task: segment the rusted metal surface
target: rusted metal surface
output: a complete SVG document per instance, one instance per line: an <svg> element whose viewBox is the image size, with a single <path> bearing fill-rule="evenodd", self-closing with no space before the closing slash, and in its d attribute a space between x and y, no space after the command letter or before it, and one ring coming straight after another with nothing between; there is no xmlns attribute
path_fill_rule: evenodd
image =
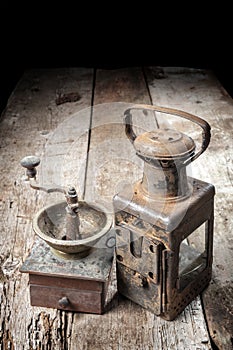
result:
<svg viewBox="0 0 233 350"><path fill-rule="evenodd" d="M146 105L141 105L139 104L129 108L125 112L125 128L126 134L130 141L134 143L136 136L132 128L132 119L131 110L143 110L145 114L150 110L156 112L167 114L180 117L188 120L198 125L202 128L202 144L199 151L190 157L188 162L185 162L186 165L196 159L205 151L209 144L211 135L210 132L210 125L206 121L199 117L181 110L177 110L177 109L158 106Z"/></svg>
<svg viewBox="0 0 233 350"><path fill-rule="evenodd" d="M64 201L44 207L36 214L33 220L33 229L37 235L53 248L53 252L67 259L78 259L88 254L90 250L102 237L108 233L111 228L113 219L111 214L107 213L107 209L101 205L95 203L91 204L84 201L79 201L79 209L80 231L81 239L69 240L64 240L63 237L67 235L67 215L66 209L68 204ZM71 221L76 218L71 217ZM68 228L72 229L69 224Z"/></svg>
<svg viewBox="0 0 233 350"><path fill-rule="evenodd" d="M203 153L210 141L210 127L208 123L198 117L176 110L158 107L138 105L125 111L126 133L135 148L137 155L145 162L143 176L141 180L135 183L132 190L126 190L114 196L115 220L117 229L116 242L117 271L119 291L127 297L156 314L168 320L173 320L208 284L211 278L213 252L213 207L215 190L213 185L187 176L185 167ZM136 136L131 125L132 121L131 110L140 108L145 111L148 109L165 113L171 113L189 120L199 125L203 130L201 147L199 151L195 151L195 144L193 140L184 134L168 129L161 129ZM206 227L202 233L204 244L200 250L187 244L184 240L189 240L203 225Z"/></svg>
<svg viewBox="0 0 233 350"><path fill-rule="evenodd" d="M49 193L54 192L62 192L65 196L66 202L61 202L51 206L43 207L35 216L33 220L33 228L36 234L52 247L54 254L67 259L77 259L85 256L89 254L91 249L98 241L98 240L110 230L113 220L112 215L110 215L104 206L93 202L93 204L78 200L78 195L75 188L71 186L67 189L63 186L39 184L36 179L37 172L36 168L40 163L40 159L35 156L26 156L21 161L21 165L28 170L26 172L31 188Z"/></svg>

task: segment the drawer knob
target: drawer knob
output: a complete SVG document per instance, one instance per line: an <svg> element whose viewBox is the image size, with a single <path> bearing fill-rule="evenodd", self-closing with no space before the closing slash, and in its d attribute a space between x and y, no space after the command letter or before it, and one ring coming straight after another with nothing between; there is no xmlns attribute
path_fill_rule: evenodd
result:
<svg viewBox="0 0 233 350"><path fill-rule="evenodd" d="M70 303L68 298L66 297L62 297L58 302L59 306L63 308L67 308L65 307L69 306Z"/></svg>

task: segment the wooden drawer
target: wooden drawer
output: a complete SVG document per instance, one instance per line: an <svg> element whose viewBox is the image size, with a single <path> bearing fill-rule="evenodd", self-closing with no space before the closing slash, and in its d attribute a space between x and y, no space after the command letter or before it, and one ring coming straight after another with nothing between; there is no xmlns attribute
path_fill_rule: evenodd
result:
<svg viewBox="0 0 233 350"><path fill-rule="evenodd" d="M113 255L113 249L94 249L89 256L82 259L73 259L67 260L63 259L59 259L52 254L49 246L41 239L37 239L34 244L30 254L19 271L29 274L29 280L31 305L79 312L102 314L105 310L109 301L107 297L109 285L112 277Z"/></svg>
<svg viewBox="0 0 233 350"><path fill-rule="evenodd" d="M61 288L31 284L30 287L31 305L58 309L71 311L92 313L101 314L104 312L104 295L99 291L78 290L67 288Z"/></svg>

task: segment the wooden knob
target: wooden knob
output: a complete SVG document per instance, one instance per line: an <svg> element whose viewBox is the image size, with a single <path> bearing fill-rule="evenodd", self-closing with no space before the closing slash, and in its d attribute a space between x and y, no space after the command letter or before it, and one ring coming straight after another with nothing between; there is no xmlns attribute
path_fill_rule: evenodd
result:
<svg viewBox="0 0 233 350"><path fill-rule="evenodd" d="M58 302L59 306L63 308L64 308L68 307L70 303L68 298L66 297L62 297Z"/></svg>
<svg viewBox="0 0 233 350"><path fill-rule="evenodd" d="M27 156L23 158L20 163L23 167L27 169L27 174L29 178L33 178L35 177L37 172L35 168L40 164L40 158L36 156Z"/></svg>

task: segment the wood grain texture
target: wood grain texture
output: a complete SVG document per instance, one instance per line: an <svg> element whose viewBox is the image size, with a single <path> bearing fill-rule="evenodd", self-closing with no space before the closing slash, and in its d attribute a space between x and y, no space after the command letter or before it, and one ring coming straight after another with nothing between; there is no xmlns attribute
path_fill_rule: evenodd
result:
<svg viewBox="0 0 233 350"><path fill-rule="evenodd" d="M232 132L233 122L233 100L227 94L213 74L209 71L186 69L163 68L163 79L155 79L155 71L153 67L147 69L147 76L149 88L153 103L184 110L197 115L209 122L211 129L211 141L209 146L205 153L192 164L189 171L192 176L213 184L216 188L215 203L214 246L213 278L208 288L203 292L202 299L205 313L211 337L218 348L226 350L233 348L233 328L232 299L233 282L232 267L233 263L232 252L233 247L232 232L233 227L232 214L233 176L232 156L233 152ZM197 132L191 129L192 136L198 141ZM176 126L182 129L182 121ZM187 128L186 133L191 130Z"/></svg>
<svg viewBox="0 0 233 350"><path fill-rule="evenodd" d="M34 235L31 225L31 220L37 210L46 203L48 195L32 190L24 180L24 170L20 165L20 161L25 155L34 154L40 156L46 153L46 145L56 128L68 118L79 110L89 106L91 102L93 75L93 69L63 69L55 70L38 70L26 71L9 100L7 108L1 122L1 159L0 163L1 175L1 230L0 241L1 277L0 286L1 302L0 341L2 349L65 349L66 337L70 327L65 325L72 317L54 309L31 307L29 299L28 275L19 273L19 268L30 250L34 241ZM81 98L78 102L56 105L56 95L60 90L70 92L78 91ZM57 168L56 159L61 148L58 142L47 180L53 179ZM43 166L39 168L39 172L43 174ZM85 157L86 147L82 153ZM47 159L46 155L43 159Z"/></svg>
<svg viewBox="0 0 233 350"><path fill-rule="evenodd" d="M232 241L231 237L232 225L231 215L232 207L232 102L215 78L210 72L188 69L166 68L158 73L158 68L148 67L144 72L139 68L97 71L93 86L93 69L75 68L26 71L9 100L5 114L2 118L0 131L1 137L0 159L1 181L0 203L1 207L0 264L0 339L1 349L31 349L76 350L105 349L109 350L158 349L173 350L212 349L205 317L212 337L219 349L229 349L232 341ZM213 281L201 298L196 298L175 321L169 322L157 317L121 296L115 297L111 309L102 315L69 312L30 306L28 276L19 272L19 268L33 245L34 237L31 226L32 217L41 206L55 201L57 196L50 197L32 190L24 180L24 171L19 164L20 159L29 153L42 156L39 180L77 185L79 195L89 199L97 198L111 206L111 196L126 183L130 184L142 175L142 164L135 156L133 147L125 137L121 119L124 108L132 103L151 103L181 109L196 114L210 122L212 129L211 143L207 151L197 160L190 171L196 177L214 184L217 190L216 200L214 262ZM136 132L156 126L154 115L150 120L139 114L135 116ZM56 103L56 97L77 94L81 97L75 102ZM198 141L199 130L194 127L191 131ZM185 123L173 121L177 127L186 128ZM93 94L94 108L90 108ZM161 116L156 116L162 124Z"/></svg>
<svg viewBox="0 0 233 350"><path fill-rule="evenodd" d="M86 183L86 198L100 198L110 208L113 195L120 190L123 185L130 186L142 176L143 163L135 154L135 150L125 135L124 125L122 123L124 110L135 103L141 103L150 104L150 98L142 71L136 68L130 70L126 69L109 71L99 71L96 76L95 95L94 101L98 105L93 109L92 126L88 163L88 169ZM210 349L211 347L200 300L199 298L189 305L181 315L173 323L163 320L121 296L118 296L117 305L107 314L102 316L98 321L98 325L102 328L102 337L114 333L114 337L106 338L105 349ZM141 112L134 114L135 131L139 132L155 128L156 124L153 114L146 116ZM101 340L93 339L89 341L87 349L102 348ZM105 98L108 103L104 104ZM114 317L110 322L110 317Z"/></svg>

